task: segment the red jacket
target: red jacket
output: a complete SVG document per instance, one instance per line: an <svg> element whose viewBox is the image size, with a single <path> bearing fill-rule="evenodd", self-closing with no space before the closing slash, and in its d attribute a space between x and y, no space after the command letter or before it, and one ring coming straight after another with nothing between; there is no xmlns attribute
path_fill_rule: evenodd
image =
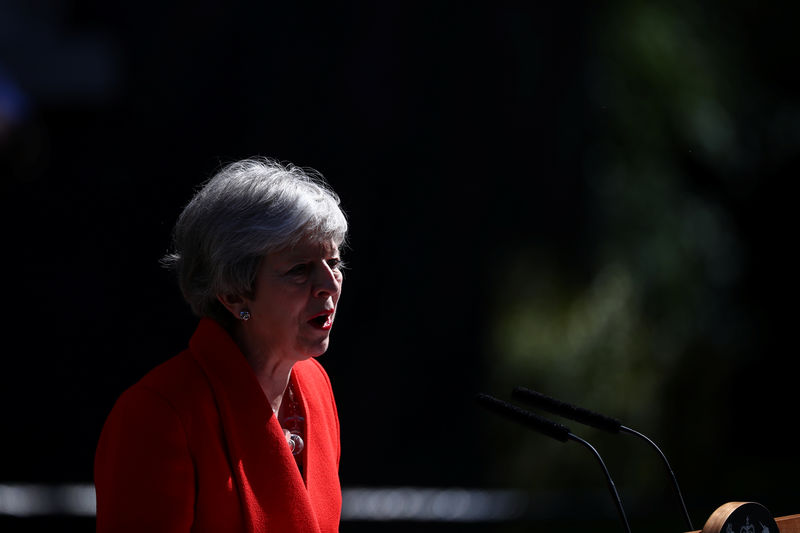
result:
<svg viewBox="0 0 800 533"><path fill-rule="evenodd" d="M215 321L202 319L186 350L148 373L144 378L121 395L110 414L101 433L95 457L98 532L202 532L337 533L342 505L338 472L340 449L338 417L330 382L321 365L314 358L294 364L291 379L305 417L303 473L298 469L280 426L250 366L229 335Z"/></svg>

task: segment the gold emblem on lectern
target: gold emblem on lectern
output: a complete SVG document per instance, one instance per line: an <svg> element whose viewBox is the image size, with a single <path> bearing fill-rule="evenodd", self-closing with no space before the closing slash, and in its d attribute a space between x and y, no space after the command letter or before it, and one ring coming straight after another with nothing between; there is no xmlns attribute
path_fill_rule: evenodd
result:
<svg viewBox="0 0 800 533"><path fill-rule="evenodd" d="M738 533L756 533L756 523L760 524L761 529L759 533L779 532L777 525L769 512L763 505L753 502L730 502L721 506L711 515L700 533Z"/></svg>

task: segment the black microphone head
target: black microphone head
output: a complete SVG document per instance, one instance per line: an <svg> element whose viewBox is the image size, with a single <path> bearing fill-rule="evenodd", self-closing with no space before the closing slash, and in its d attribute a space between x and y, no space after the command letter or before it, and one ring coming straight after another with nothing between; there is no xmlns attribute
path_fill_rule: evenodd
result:
<svg viewBox="0 0 800 533"><path fill-rule="evenodd" d="M519 386L512 391L512 397L531 405L536 406L569 419L603 430L618 434L622 425L619 420L555 399L533 390Z"/></svg>
<svg viewBox="0 0 800 533"><path fill-rule="evenodd" d="M562 442L565 442L570 439L570 431L567 427L520 408L514 405L484 393L479 393L476 398L479 404L491 411L522 424L528 427Z"/></svg>

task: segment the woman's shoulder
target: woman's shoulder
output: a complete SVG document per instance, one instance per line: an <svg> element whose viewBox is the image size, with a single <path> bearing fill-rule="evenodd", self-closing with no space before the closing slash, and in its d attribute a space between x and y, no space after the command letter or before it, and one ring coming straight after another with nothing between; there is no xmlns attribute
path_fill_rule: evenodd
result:
<svg viewBox="0 0 800 533"><path fill-rule="evenodd" d="M203 374L197 363L191 355L190 350L185 350L153 368L141 378L137 384L141 386L159 389L174 389L183 386L191 385L199 380L202 380Z"/></svg>
<svg viewBox="0 0 800 533"><path fill-rule="evenodd" d="M213 407L214 403L210 387L203 372L188 350L186 350L162 363L151 370L122 394L120 399L149 397L159 404L166 404L179 415L207 407Z"/></svg>

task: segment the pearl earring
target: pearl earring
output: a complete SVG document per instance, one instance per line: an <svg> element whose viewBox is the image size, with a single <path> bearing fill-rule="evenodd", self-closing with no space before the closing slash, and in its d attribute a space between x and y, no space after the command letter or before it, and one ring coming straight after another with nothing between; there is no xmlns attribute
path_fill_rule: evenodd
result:
<svg viewBox="0 0 800 533"><path fill-rule="evenodd" d="M242 320L245 321L249 320L251 317L249 310L245 310L247 309L240 311L239 315Z"/></svg>

